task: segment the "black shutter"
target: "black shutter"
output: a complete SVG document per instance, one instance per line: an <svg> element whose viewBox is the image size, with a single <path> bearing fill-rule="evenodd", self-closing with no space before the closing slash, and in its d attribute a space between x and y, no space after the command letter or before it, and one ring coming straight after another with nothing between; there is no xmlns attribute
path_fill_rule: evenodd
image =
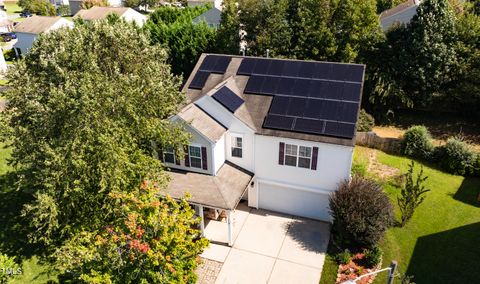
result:
<svg viewBox="0 0 480 284"><path fill-rule="evenodd" d="M184 146L185 158L185 165L186 167L190 167L189 154L189 150L188 146Z"/></svg>
<svg viewBox="0 0 480 284"><path fill-rule="evenodd" d="M312 170L316 170L317 168L318 152L318 147L313 147L312 158L311 168Z"/></svg>
<svg viewBox="0 0 480 284"><path fill-rule="evenodd" d="M281 142L279 144L279 163L280 165L284 165L284 157L285 143Z"/></svg>
<svg viewBox="0 0 480 284"><path fill-rule="evenodd" d="M202 157L202 167L204 170L208 170L207 159L207 151L206 147L201 147Z"/></svg>

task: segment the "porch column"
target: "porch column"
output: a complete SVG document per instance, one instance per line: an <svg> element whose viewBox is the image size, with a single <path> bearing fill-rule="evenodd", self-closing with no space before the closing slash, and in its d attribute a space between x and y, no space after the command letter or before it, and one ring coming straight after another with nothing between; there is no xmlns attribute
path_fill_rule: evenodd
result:
<svg viewBox="0 0 480 284"><path fill-rule="evenodd" d="M232 214L232 210L230 210L227 212L227 216L228 234L228 245L231 246L233 245L233 229Z"/></svg>
<svg viewBox="0 0 480 284"><path fill-rule="evenodd" d="M201 232L201 236L204 237L205 233L204 235L205 228L204 219L204 215L203 206L200 206L199 204L198 208L199 210L199 214L201 218L200 226Z"/></svg>

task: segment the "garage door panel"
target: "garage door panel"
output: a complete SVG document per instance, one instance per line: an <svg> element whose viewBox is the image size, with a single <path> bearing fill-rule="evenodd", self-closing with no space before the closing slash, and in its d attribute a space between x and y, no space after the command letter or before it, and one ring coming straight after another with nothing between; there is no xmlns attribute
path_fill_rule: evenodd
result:
<svg viewBox="0 0 480 284"><path fill-rule="evenodd" d="M317 193L267 184L259 183L259 190L258 194L259 198L259 208L305 217L326 221L331 221L331 218L328 207L329 203L329 197L327 194Z"/></svg>

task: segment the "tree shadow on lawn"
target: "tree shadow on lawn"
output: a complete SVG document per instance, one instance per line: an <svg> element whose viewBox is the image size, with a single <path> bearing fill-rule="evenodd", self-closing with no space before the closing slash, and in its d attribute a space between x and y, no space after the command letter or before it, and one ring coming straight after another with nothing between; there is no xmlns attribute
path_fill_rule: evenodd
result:
<svg viewBox="0 0 480 284"><path fill-rule="evenodd" d="M480 208L480 200L477 199L480 198L480 178L465 177L461 185L458 190L453 196L454 199L473 206Z"/></svg>
<svg viewBox="0 0 480 284"><path fill-rule="evenodd" d="M442 232L421 237L417 240L413 254L407 270L407 275L414 275L414 282L419 283L478 283L478 273L480 270L480 263L477 258L480 254L480 247L479 243L480 237L480 222Z"/></svg>
<svg viewBox="0 0 480 284"><path fill-rule="evenodd" d="M16 257L17 261L22 261L30 258L34 255L38 255L43 249L37 245L33 245L28 242L28 236L29 231L28 220L20 215L24 205L32 200L31 194L28 194L16 189L15 182L17 180L17 176L15 172L9 172L0 176L0 248L0 252Z"/></svg>

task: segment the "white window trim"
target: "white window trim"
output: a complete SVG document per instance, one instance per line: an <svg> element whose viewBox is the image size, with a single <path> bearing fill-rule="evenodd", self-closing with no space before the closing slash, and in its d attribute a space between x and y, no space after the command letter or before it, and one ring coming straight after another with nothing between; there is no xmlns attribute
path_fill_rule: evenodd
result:
<svg viewBox="0 0 480 284"><path fill-rule="evenodd" d="M299 144L298 149L298 154L297 167L304 168L312 169L311 168L312 164L313 152L313 147L307 146L300 146ZM310 148L310 156L308 157L304 156L300 156L300 147ZM300 158L309 159L309 163L308 167L300 167L299 164Z"/></svg>
<svg viewBox="0 0 480 284"><path fill-rule="evenodd" d="M244 154L243 148L244 142L243 136L242 134L232 133L230 135L230 156L233 158L237 158L242 159ZM234 138L236 140L236 138L241 138L242 142L242 147L234 147L233 142ZM242 153L242 155L241 157L235 156L233 154L233 149L235 148L240 149ZM236 143L236 141L234 142Z"/></svg>
<svg viewBox="0 0 480 284"><path fill-rule="evenodd" d="M190 167L198 169L203 169L203 161L202 150L202 146L197 144L190 144L188 148L189 159ZM199 157L195 156L193 157L201 159L200 160L200 167L193 167L192 164L192 156L190 151L190 147L195 147L200 149L199 154L200 154Z"/></svg>
<svg viewBox="0 0 480 284"><path fill-rule="evenodd" d="M313 147L311 146L298 145L298 144L285 143L284 154L284 165L294 167L307 169L306 167L300 167L299 164L300 158L306 158L310 160L308 170L309 168L310 169L312 165L313 155ZM300 157L300 147L310 148L310 156L308 157L303 157L305 156ZM296 147L297 150L295 155L293 155L287 154L287 145L293 146L297 146ZM296 159L296 165L295 166L291 165L289 165L286 163L287 159L286 160L287 156L290 157L295 157Z"/></svg>
<svg viewBox="0 0 480 284"><path fill-rule="evenodd" d="M165 155L166 154L172 154L173 156L173 164L177 163L176 162L176 156L175 151L173 148L171 151L165 150L163 152L163 159L166 163L170 163L171 162L166 162Z"/></svg>

